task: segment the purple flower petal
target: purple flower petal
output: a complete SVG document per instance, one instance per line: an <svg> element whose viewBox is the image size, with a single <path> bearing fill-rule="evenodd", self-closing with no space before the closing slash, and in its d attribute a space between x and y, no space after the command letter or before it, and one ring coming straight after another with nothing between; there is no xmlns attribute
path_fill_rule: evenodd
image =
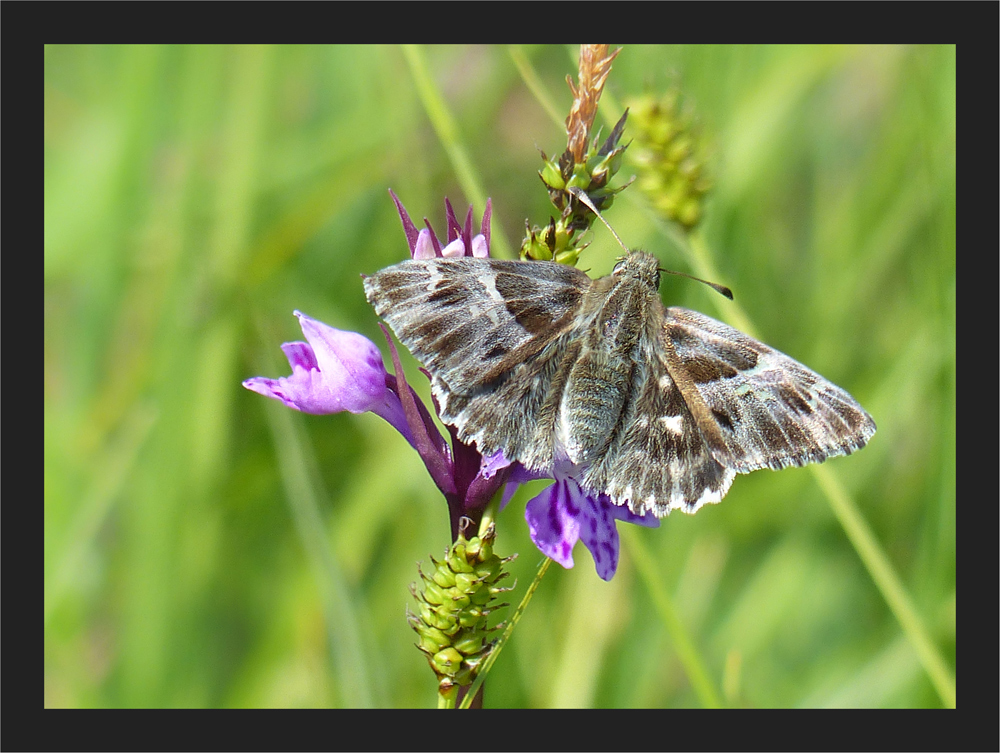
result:
<svg viewBox="0 0 1000 753"><path fill-rule="evenodd" d="M488 197L482 218L480 234L484 236L486 247L486 255L489 255L491 236L491 226L492 204L491 200ZM473 245L475 249L475 243Z"/></svg>
<svg viewBox="0 0 1000 753"><path fill-rule="evenodd" d="M364 413L380 403L386 389L385 382L386 372L380 351L374 343L359 333L339 330L296 311L304 335L311 346L325 387L333 394L345 410L355 413Z"/></svg>
<svg viewBox="0 0 1000 753"><path fill-rule="evenodd" d="M467 244L471 245L473 218L473 208L471 204L468 208L466 217L461 236Z"/></svg>
<svg viewBox="0 0 1000 753"><path fill-rule="evenodd" d="M486 237L482 234L477 234L472 240L472 256L478 258L489 258L489 249Z"/></svg>
<svg viewBox="0 0 1000 753"><path fill-rule="evenodd" d="M478 471L468 486L463 506L466 513L477 511L485 508L508 478L513 469L510 461L505 458L501 451L485 457L481 456L475 451L480 461ZM457 457L459 444L456 439L455 449Z"/></svg>
<svg viewBox="0 0 1000 753"><path fill-rule="evenodd" d="M401 220L410 250L412 256L414 253L414 249L418 239L418 232L415 226L402 203L393 191L389 189L390 195L396 207Z"/></svg>
<svg viewBox="0 0 1000 753"><path fill-rule="evenodd" d="M449 200L445 198L447 226L447 238L449 242L462 237L462 228L458 221L453 208Z"/></svg>
<svg viewBox="0 0 1000 753"><path fill-rule="evenodd" d="M434 250L434 256L441 257L441 245L431 224L425 216L424 222L429 233L432 246Z"/></svg>
<svg viewBox="0 0 1000 753"><path fill-rule="evenodd" d="M285 343L280 346L293 369L299 367L308 370L318 370L319 368L316 358L311 346L307 343L296 341Z"/></svg>
<svg viewBox="0 0 1000 753"><path fill-rule="evenodd" d="M498 471L511 465L511 462L504 455L502 451L497 451L491 455L483 457L480 472L483 477L487 479L492 478Z"/></svg>
<svg viewBox="0 0 1000 753"><path fill-rule="evenodd" d="M386 373L379 350L372 342L360 334L336 329L295 311L307 341L284 343L282 348L292 368L292 376L272 379L257 376L242 383L248 389L282 401L288 406L306 413L321 415L345 411L362 413L373 409L392 413L392 401L386 399Z"/></svg>
<svg viewBox="0 0 1000 753"><path fill-rule="evenodd" d="M570 481L561 478L527 503L525 514L531 538L540 551L566 568L573 568L572 549L579 538L580 526L578 519L579 511L571 500L567 487Z"/></svg>
<svg viewBox="0 0 1000 753"><path fill-rule="evenodd" d="M557 472L556 482L527 503L525 514L532 540L543 553L567 568L573 567L572 550L577 540L581 540L592 555L597 573L603 580L610 580L616 572L620 549L616 520L652 527L659 526L659 520L651 513L641 516L634 514L625 507L615 505L607 495L587 493L573 477Z"/></svg>
<svg viewBox="0 0 1000 753"><path fill-rule="evenodd" d="M444 257L461 257L465 256L465 245L461 238L456 238L456 239L447 244L441 251L441 255Z"/></svg>
<svg viewBox="0 0 1000 753"><path fill-rule="evenodd" d="M604 580L609 580L616 570L619 557L619 539L613 516L608 507L613 507L609 499L602 495L595 497L587 495L581 501L582 512L580 526L580 538L592 555L598 575Z"/></svg>
<svg viewBox="0 0 1000 753"><path fill-rule="evenodd" d="M412 258L417 259L432 259L436 256L431 236L431 231L425 228L420 230L413 249L412 250Z"/></svg>
<svg viewBox="0 0 1000 753"><path fill-rule="evenodd" d="M472 256L478 258L488 258L490 254L492 202L487 199L478 235L472 236L474 215L472 205L468 209L464 224L460 224L449 200L445 199L447 229L446 238L448 243L443 248L428 220L424 218L426 229L418 231L402 203L390 188L390 194L399 214L407 241L411 257L415 259L428 259L438 257L449 257Z"/></svg>
<svg viewBox="0 0 1000 753"><path fill-rule="evenodd" d="M660 519L656 517L652 511L648 511L643 515L638 515L634 513L627 507L623 505L614 505L606 495L600 495L607 499L607 503L610 507L612 517L623 522L639 525L651 528L658 528L660 525Z"/></svg>

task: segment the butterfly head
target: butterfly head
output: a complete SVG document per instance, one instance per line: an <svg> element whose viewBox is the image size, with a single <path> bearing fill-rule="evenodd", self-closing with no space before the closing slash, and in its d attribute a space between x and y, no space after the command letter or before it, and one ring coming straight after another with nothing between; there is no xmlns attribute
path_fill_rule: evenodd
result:
<svg viewBox="0 0 1000 753"><path fill-rule="evenodd" d="M654 291L658 290L660 278L660 270L658 260L652 255L644 251L636 249L629 252L626 256L620 257L613 270L612 274L617 280L634 279L647 285Z"/></svg>

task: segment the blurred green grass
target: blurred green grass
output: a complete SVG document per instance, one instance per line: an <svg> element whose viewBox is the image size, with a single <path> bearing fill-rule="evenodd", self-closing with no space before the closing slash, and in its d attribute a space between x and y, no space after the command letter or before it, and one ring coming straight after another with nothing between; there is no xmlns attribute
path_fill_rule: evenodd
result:
<svg viewBox="0 0 1000 753"><path fill-rule="evenodd" d="M242 378L287 374L278 344L300 338L292 309L383 342L358 278L403 257L406 245L386 188L443 231L443 197L464 208L468 178L456 171L427 116L403 49L377 46L253 47L48 46L45 53L45 700L48 707L433 707L435 685L404 618L416 562L447 546L448 513L415 455L392 429L372 415L313 417L294 413L241 388ZM625 47L607 83L615 101L678 84L715 145L704 235L718 281L731 286L758 336L848 389L874 415L880 430L865 451L827 464L867 521L953 676L955 640L955 47ZM636 532L726 706L936 707L943 701L809 470L741 475L722 504ZM688 707L700 705L627 541L618 575L604 584L581 546L573 571L552 567L486 683L486 706ZM494 229L516 248L526 219L541 225L549 216L536 147L558 153L565 137L524 83L507 47L424 47L429 82L451 114L473 178L494 201ZM607 216L627 243L655 251L669 268L691 271L693 261L652 222L637 191L626 191ZM517 601L542 559L528 539L522 507L538 485L522 490L499 519L498 553L516 552ZM521 50L563 113L571 101L563 79L576 68L563 46ZM665 278L663 299L727 319L728 304L700 285ZM580 265L604 275L620 251L599 227ZM413 384L424 385L410 358L406 361Z"/></svg>

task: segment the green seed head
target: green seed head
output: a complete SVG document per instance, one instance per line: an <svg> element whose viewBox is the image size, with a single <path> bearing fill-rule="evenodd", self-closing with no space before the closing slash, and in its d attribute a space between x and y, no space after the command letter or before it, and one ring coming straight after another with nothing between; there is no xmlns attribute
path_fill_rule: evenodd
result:
<svg viewBox="0 0 1000 753"><path fill-rule="evenodd" d="M430 666L438 676L440 692L450 692L454 687L472 684L479 667L494 645L488 635L496 629L488 627L488 615L500 605L495 603L496 597L509 589L500 586L499 581L508 576L503 567L512 558L500 559L493 550L495 531L492 524L482 537L467 539L462 535L448 550L443 560L430 559L435 569L427 575L421 571L421 582L412 589L419 606L419 614L410 614L408 620L418 635L417 647L427 655Z"/></svg>
<svg viewBox="0 0 1000 753"><path fill-rule="evenodd" d="M665 218L679 224L689 232L699 223L703 215L704 198L712 183L706 176L705 141L690 109L682 110L679 91L675 89L660 97L644 96L630 102L634 139L633 156L639 169L637 185L656 212Z"/></svg>

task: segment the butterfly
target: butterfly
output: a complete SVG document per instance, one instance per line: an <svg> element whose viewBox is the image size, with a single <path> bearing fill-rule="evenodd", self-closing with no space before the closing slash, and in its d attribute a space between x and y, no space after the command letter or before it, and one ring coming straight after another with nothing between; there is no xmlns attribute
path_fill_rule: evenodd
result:
<svg viewBox="0 0 1000 753"><path fill-rule="evenodd" d="M720 502L738 473L803 465L850 453L864 446L876 431L875 422L851 395L790 357L725 324L686 308L664 306L659 296L659 260L647 252L635 250L620 258L610 275L594 280L578 269L553 262L464 257L408 260L381 270L363 281L368 301L429 374L441 419L485 456L499 451L531 470L550 474L557 463L572 463L584 487L642 515L651 510L659 518L676 509L691 513L706 503Z"/></svg>

